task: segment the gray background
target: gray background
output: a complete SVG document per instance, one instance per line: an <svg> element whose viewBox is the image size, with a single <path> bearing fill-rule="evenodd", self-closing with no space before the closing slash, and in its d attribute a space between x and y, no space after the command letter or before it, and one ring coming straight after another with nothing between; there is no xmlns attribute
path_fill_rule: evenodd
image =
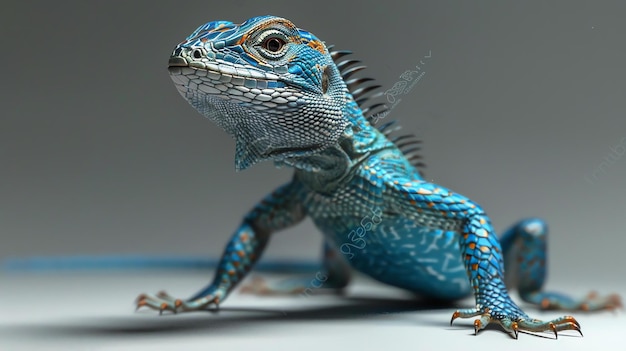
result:
<svg viewBox="0 0 626 351"><path fill-rule="evenodd" d="M368 73L390 88L405 70L413 68L429 51L433 54L424 67L425 76L393 110L390 118L399 118L407 130L424 136L428 178L474 199L487 210L499 232L523 216L542 216L551 224L550 269L558 279L609 282L623 274L626 157L617 158L591 181L586 181L626 134L626 69L624 2L398 2L344 3L336 1L297 2L205 1L70 1L4 2L0 18L2 28L0 150L0 257L17 256L121 253L180 254L217 256L244 214L260 197L290 177L289 170L275 170L270 162L239 173L234 172L234 144L227 135L195 112L176 92L166 72L166 61L173 47L203 22L221 19L239 22L256 15L271 14L282 16L339 48L351 50L370 67ZM275 236L266 254L275 257L317 257L320 237L309 222Z"/></svg>

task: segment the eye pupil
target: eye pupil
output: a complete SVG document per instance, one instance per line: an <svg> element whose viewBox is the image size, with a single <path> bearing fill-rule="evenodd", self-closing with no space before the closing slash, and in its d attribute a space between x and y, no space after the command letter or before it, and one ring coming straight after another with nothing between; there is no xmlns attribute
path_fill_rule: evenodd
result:
<svg viewBox="0 0 626 351"><path fill-rule="evenodd" d="M201 50L197 49L195 49L192 53L193 58L198 59L202 58L202 54Z"/></svg>
<svg viewBox="0 0 626 351"><path fill-rule="evenodd" d="M269 38L269 39L265 41L265 45L264 45L266 49L272 52L276 52L280 51L284 44L284 43L285 42L278 38Z"/></svg>

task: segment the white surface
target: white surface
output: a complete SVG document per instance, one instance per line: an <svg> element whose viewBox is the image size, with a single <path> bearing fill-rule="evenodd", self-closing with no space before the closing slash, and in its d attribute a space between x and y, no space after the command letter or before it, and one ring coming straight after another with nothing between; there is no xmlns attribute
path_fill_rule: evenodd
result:
<svg viewBox="0 0 626 351"><path fill-rule="evenodd" d="M282 297L256 297L235 292L227 300L218 314L207 312L159 316L153 311L133 312L133 300L141 292L156 292L164 288L172 294L186 297L195 292L212 277L210 272L191 272L169 271L163 272L15 274L1 276L0 315L0 350L87 350L92 351L115 350L295 350L469 350L589 350L595 348L606 350L626 350L623 335L626 325L623 313L575 313L585 335L579 338L575 332L563 332L557 341L548 333L537 336L522 334L516 341L496 328L491 328L473 337L472 320L456 320L454 327L447 324L455 307L436 307L414 299L400 291L359 279L346 296ZM580 283L553 285L563 291L584 295L592 287L603 293L617 292L624 296L626 291L624 284L584 286ZM558 312L543 312L527 307L526 312L535 317L545 319L561 316ZM472 301L466 299L460 305L468 307Z"/></svg>

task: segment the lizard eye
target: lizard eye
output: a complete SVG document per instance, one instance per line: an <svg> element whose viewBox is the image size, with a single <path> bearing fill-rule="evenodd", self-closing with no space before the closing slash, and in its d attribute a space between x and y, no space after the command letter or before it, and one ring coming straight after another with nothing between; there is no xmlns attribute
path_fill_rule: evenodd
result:
<svg viewBox="0 0 626 351"><path fill-rule="evenodd" d="M264 40L262 44L262 47L270 52L275 53L279 52L283 47L285 45L285 41L283 39L276 37L269 37Z"/></svg>
<svg viewBox="0 0 626 351"><path fill-rule="evenodd" d="M203 54L202 50L198 49L194 49L192 53L193 58L198 59L202 58Z"/></svg>

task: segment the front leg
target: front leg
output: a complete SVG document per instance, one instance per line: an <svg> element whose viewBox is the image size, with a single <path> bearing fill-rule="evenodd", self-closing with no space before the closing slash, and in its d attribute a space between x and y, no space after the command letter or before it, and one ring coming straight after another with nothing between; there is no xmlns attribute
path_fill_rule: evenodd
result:
<svg viewBox="0 0 626 351"><path fill-rule="evenodd" d="M161 312L167 310L175 312L201 310L213 305L218 306L246 275L261 256L272 233L300 222L305 216L305 212L296 195L300 188L300 184L294 181L279 188L265 198L250 211L227 245L218 266L217 272L211 284L187 300L174 298L163 292L153 295L142 294L137 299L137 308L146 306Z"/></svg>
<svg viewBox="0 0 626 351"><path fill-rule="evenodd" d="M463 260L476 301L476 307L472 309L460 310L453 313L451 322L457 318L480 317L474 321L475 333L492 323L500 324L506 331L513 333L516 339L519 331L530 331L534 332L551 331L556 335L559 330L580 330L578 322L572 316L566 316L545 322L537 319L532 319L527 315L513 302L508 293L504 281L503 256L501 247L488 218L480 207L461 195L452 192L435 184L419 181L409 181L400 177L396 177L387 182L387 194L391 199L390 209L407 218L414 220L421 225L444 230L451 230L457 232Z"/></svg>

